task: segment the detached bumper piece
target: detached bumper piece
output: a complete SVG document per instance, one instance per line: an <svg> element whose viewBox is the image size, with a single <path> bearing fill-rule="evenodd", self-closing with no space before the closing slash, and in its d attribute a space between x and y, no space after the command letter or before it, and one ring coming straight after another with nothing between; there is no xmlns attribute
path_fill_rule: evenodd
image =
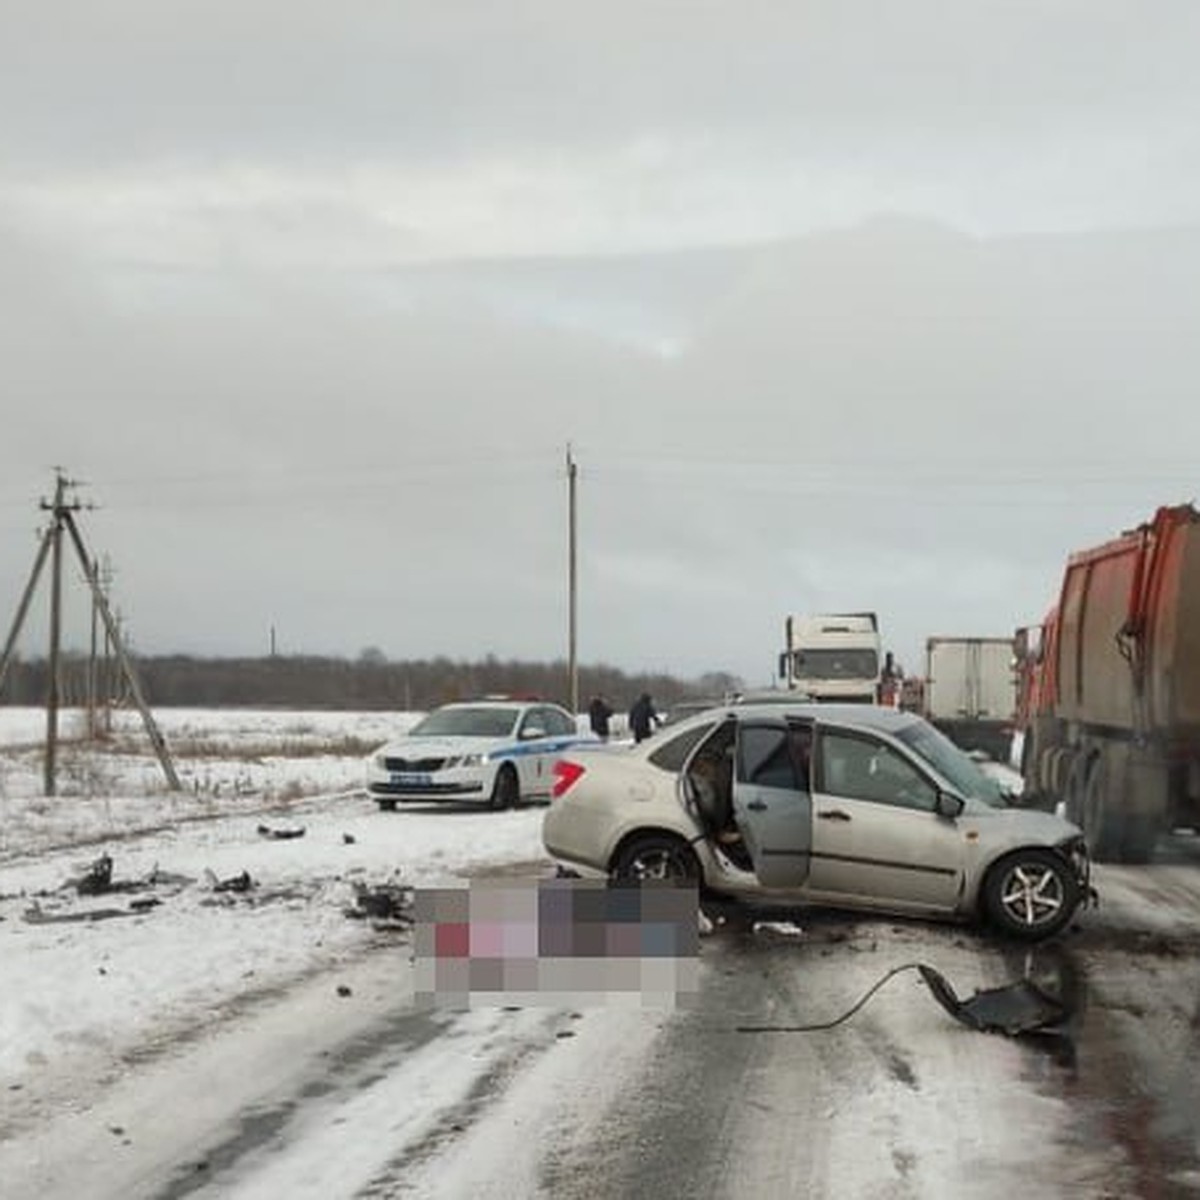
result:
<svg viewBox="0 0 1200 1200"><path fill-rule="evenodd" d="M952 1017L969 1028L983 1032L996 1032L1011 1036L1046 1030L1061 1025L1070 1015L1070 1008L1026 979L1000 987L978 991L968 1000L961 1000L947 980L934 968L921 963L917 969L932 994Z"/></svg>

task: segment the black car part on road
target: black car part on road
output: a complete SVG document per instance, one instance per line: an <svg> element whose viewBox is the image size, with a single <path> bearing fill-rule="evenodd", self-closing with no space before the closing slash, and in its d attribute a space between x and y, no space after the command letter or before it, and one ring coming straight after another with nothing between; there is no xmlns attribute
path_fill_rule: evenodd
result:
<svg viewBox="0 0 1200 1200"><path fill-rule="evenodd" d="M982 1032L996 1032L1011 1036L1044 1031L1060 1025L1071 1015L1071 1009L1063 1000L1049 994L1028 978L996 988L980 990L967 1000L961 1000L944 976L934 968L922 963L906 963L887 972L850 1008L835 1018L823 1022L799 1025L738 1025L737 1032L757 1033L778 1032L817 1032L829 1030L843 1023L856 1013L891 979L906 971L917 971L941 1006L955 1019L969 1028Z"/></svg>

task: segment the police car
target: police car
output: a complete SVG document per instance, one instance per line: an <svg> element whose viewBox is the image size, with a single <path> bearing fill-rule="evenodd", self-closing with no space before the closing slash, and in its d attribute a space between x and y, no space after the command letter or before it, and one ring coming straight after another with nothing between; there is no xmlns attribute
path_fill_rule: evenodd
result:
<svg viewBox="0 0 1200 1200"><path fill-rule="evenodd" d="M549 800L554 782L552 766L560 751L577 743L597 741L594 735L580 733L575 717L559 705L539 701L485 700L448 704L429 713L403 737L384 744L369 757L367 767L367 791L383 810L394 810L398 803L479 801L500 810L520 803Z"/></svg>

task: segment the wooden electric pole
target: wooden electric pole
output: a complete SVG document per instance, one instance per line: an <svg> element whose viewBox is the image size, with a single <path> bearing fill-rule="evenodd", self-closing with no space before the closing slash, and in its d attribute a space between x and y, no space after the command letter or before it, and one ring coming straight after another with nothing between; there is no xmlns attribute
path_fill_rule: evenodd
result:
<svg viewBox="0 0 1200 1200"><path fill-rule="evenodd" d="M47 533L51 540L51 555L52 563L50 633L46 714L46 747L44 765L44 795L51 796L55 795L58 728L59 689L59 668L61 633L62 561L62 533L65 516L69 510L65 498L65 492L68 482L60 472L56 476L55 496L52 503L40 502L41 509L53 512L53 518ZM78 502L73 502L71 507L78 508Z"/></svg>
<svg viewBox="0 0 1200 1200"><path fill-rule="evenodd" d="M568 442L566 454L568 485L569 531L569 646L568 661L570 710L573 715L579 712L577 648L577 516L576 498L577 466L574 460L571 447Z"/></svg>
<svg viewBox="0 0 1200 1200"><path fill-rule="evenodd" d="M62 558L62 534L66 532L76 552L91 592L94 607L101 619L127 685L141 714L145 728L171 789L179 790L181 786L163 738L145 701L135 672L121 642L117 624L99 582L95 562L86 549L73 515L82 506L76 501L66 502L66 489L74 485L58 471L53 502L41 501L41 507L53 515L45 533L0 661L0 685L4 679L38 579L48 556L52 556L52 587L47 695L47 735L45 765L45 795L55 795L59 696L59 663L61 632Z"/></svg>

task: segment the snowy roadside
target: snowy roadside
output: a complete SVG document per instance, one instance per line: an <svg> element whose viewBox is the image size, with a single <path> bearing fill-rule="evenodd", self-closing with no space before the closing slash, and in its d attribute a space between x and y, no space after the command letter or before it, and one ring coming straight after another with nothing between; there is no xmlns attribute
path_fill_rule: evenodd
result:
<svg viewBox="0 0 1200 1200"><path fill-rule="evenodd" d="M133 1062L319 970L333 970L377 951L407 953L407 936L346 915L355 910L355 887L427 885L504 865L541 859L539 808L505 813L426 809L381 813L356 790L362 761L320 752L319 742L338 743L362 714L315 714L301 757L240 758L233 746L277 738L296 728L295 714L212 713L188 717L217 752L202 765L215 787L173 794L138 787L141 760L124 764L134 782L124 796L38 795L28 776L37 769L23 752L3 757L6 786L0 797L0 960L4 983L0 995L0 1131L75 1083L99 1082ZM112 880L130 889L82 896L74 884L103 853L112 858ZM254 792L228 786L252 767L265 784ZM247 891L220 889L244 874L254 883Z"/></svg>
<svg viewBox="0 0 1200 1200"><path fill-rule="evenodd" d="M109 746L97 750L82 740L85 723L81 713L69 710L61 716L57 796L46 797L43 777L44 712L34 708L0 707L0 861L69 844L86 845L199 820L274 807L282 811L302 803L308 797L355 792L362 786L364 753L413 724L420 714L173 709L163 710L154 718L171 751L181 791L169 791L136 712L116 711Z"/></svg>

